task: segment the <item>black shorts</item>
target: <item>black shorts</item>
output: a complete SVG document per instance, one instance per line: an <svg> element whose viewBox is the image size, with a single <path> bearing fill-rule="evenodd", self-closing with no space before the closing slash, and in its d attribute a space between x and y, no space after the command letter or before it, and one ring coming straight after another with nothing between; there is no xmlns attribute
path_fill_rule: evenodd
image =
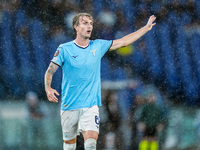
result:
<svg viewBox="0 0 200 150"><path fill-rule="evenodd" d="M147 127L144 133L144 136L148 136L152 137L156 136L156 127Z"/></svg>

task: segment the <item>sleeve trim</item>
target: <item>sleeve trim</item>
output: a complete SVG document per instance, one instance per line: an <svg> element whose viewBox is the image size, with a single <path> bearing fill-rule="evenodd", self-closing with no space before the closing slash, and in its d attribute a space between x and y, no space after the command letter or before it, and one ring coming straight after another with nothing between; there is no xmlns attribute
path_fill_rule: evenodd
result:
<svg viewBox="0 0 200 150"><path fill-rule="evenodd" d="M111 47L113 43L113 39L110 46L108 49L108 51Z"/></svg>
<svg viewBox="0 0 200 150"><path fill-rule="evenodd" d="M51 62L60 67L62 67L60 65L52 61Z"/></svg>

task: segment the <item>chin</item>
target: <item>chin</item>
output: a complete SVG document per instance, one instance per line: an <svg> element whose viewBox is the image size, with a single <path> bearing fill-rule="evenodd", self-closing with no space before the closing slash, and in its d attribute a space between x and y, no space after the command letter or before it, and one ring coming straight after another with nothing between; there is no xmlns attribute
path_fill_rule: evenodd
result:
<svg viewBox="0 0 200 150"><path fill-rule="evenodd" d="M92 35L88 36L85 36L85 39L89 39L91 36Z"/></svg>

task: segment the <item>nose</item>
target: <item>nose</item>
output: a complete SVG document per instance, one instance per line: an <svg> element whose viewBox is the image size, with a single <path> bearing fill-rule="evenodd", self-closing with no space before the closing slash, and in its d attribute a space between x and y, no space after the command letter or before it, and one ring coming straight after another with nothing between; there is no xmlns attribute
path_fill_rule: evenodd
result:
<svg viewBox="0 0 200 150"><path fill-rule="evenodd" d="M89 29L91 29L93 28L93 25L89 24L88 28L89 26Z"/></svg>

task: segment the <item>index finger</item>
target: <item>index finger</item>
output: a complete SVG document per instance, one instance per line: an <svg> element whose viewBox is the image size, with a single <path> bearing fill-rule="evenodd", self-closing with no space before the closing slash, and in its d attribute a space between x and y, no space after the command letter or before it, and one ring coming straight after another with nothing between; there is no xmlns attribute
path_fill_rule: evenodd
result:
<svg viewBox="0 0 200 150"><path fill-rule="evenodd" d="M58 102L58 99L53 93L52 98L54 102Z"/></svg>

